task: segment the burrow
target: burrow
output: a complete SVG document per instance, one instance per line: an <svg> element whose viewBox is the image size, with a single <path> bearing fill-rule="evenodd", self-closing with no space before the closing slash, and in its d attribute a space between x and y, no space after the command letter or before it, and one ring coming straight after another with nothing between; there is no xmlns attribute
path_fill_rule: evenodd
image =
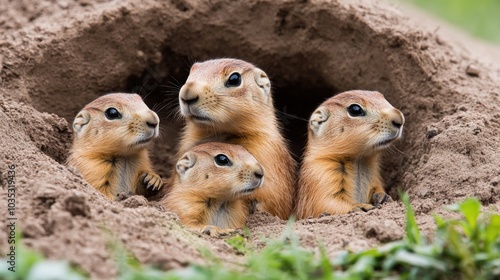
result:
<svg viewBox="0 0 500 280"><path fill-rule="evenodd" d="M47 42L40 57L26 70L25 77L31 103L37 110L54 113L67 119L71 123L78 110L97 96L110 92L135 92L141 94L149 106L156 109L161 117L162 129L161 147L174 147L182 125L176 112L178 90L185 80L192 62L219 57L231 57L247 60L267 72L271 79L276 109L295 156L299 159L306 139L307 120L312 111L324 100L338 92L354 89L376 90L382 92L393 105L403 111L407 120L405 138L396 146L397 150L385 155L383 172L388 188L394 193L394 186L406 188L402 179L405 173L412 168L409 157L420 158L426 151L416 144L422 135L414 132L439 119L450 109L433 102L432 96L439 93L422 63L423 59L414 52L414 45L425 38L415 37L413 42L388 25L384 27L376 26L373 21L334 3L314 5L268 1L251 1L243 3L221 5L218 0L211 3L147 3L131 11L125 4L86 17L83 24L74 22L77 33L61 30L61 34ZM169 162L173 149L155 150L155 162L157 166ZM159 168L163 175L168 174L168 168Z"/></svg>

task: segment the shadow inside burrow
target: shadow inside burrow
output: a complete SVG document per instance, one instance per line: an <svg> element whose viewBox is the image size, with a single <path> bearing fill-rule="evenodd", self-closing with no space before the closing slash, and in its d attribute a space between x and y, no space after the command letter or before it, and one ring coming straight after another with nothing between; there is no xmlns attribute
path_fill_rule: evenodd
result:
<svg viewBox="0 0 500 280"><path fill-rule="evenodd" d="M202 61L206 59L195 59L175 54L170 51L164 55L165 59L160 65L149 66L143 71L141 76L131 76L127 78L127 86L126 91L137 93L142 96L146 104L160 116L162 130L165 134L162 140L166 142L175 150L184 124L179 112L178 93L188 76L190 67L195 61ZM305 80L298 80L291 82L287 79L283 79L273 73L267 73L272 77L271 86L277 118L295 160L300 161L307 139L308 120L312 112L324 101L339 91L334 88L329 88L326 84L316 83L312 87L310 82ZM306 97L305 93L310 93Z"/></svg>

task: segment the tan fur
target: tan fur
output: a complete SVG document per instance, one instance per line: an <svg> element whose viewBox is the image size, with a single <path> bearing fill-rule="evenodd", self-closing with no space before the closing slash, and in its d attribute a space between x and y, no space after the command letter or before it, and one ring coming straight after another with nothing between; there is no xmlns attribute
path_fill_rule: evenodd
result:
<svg viewBox="0 0 500 280"><path fill-rule="evenodd" d="M271 92L270 82L265 72L244 61L233 59L218 59L193 64L188 79L180 91L179 98L181 113L187 121L180 144L179 153L181 154L197 144L214 141L243 145L266 169L266 183L258 190L254 194L252 198L256 200L260 209L287 220L293 209L293 202L295 194L296 164L289 152L285 141L281 134L275 114ZM225 84L231 74L236 72L240 73L242 78L241 86L228 88ZM185 100L191 100L190 105Z"/></svg>
<svg viewBox="0 0 500 280"><path fill-rule="evenodd" d="M170 192L163 202L167 210L171 211L177 214L183 224L195 230L212 235L217 235L227 233L244 226L250 211L247 203L243 200L260 187L264 180L264 169L250 153L243 146L222 143L210 142L193 147L181 156L176 165L176 172L173 178ZM231 162L231 166L219 166L214 159L219 153L225 155Z"/></svg>
<svg viewBox="0 0 500 280"><path fill-rule="evenodd" d="M138 94L115 93L101 96L84 107L78 114L73 122L74 138L73 143L67 163L77 168L81 173L87 182L108 198L113 199L120 192L130 192L140 194L145 193L144 187L158 189L162 186L162 179L152 170L147 148L148 143L158 136L159 119L156 113L150 110ZM110 120L105 115L105 111L111 107L117 109L122 118Z"/></svg>
<svg viewBox="0 0 500 280"><path fill-rule="evenodd" d="M324 102L311 116L309 125L308 142L300 172L298 198L296 209L297 218L317 217L323 213L338 214L362 210L367 211L391 199L384 191L382 179L380 173L380 153L401 136L404 122L403 114L386 101L382 94L377 92L361 91L349 91L337 95ZM354 103L360 105L367 115L355 117L349 115L347 108ZM379 144L386 141L383 146Z"/></svg>

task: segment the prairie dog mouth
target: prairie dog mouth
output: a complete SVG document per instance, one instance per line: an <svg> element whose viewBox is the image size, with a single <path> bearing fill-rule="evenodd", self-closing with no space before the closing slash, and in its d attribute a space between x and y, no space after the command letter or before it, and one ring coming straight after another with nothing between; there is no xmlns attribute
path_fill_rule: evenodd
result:
<svg viewBox="0 0 500 280"><path fill-rule="evenodd" d="M251 186L247 188L242 191L244 193L250 193L261 187L264 183L264 177L259 177L261 178L257 178L256 177L257 181L253 181ZM263 175L264 174L260 175L263 176Z"/></svg>
<svg viewBox="0 0 500 280"><path fill-rule="evenodd" d="M376 148L385 148L387 147L393 142L399 138L400 138L401 134L401 130L398 130L395 134L390 136L390 138L377 142L375 145Z"/></svg>
<svg viewBox="0 0 500 280"><path fill-rule="evenodd" d="M243 190L242 192L244 193L248 193L252 192L258 188L259 187L251 187L253 188L248 188Z"/></svg>
<svg viewBox="0 0 500 280"><path fill-rule="evenodd" d="M263 183L263 179L261 177L256 185L254 181L252 184L252 185L242 190L241 189L241 193L246 194L248 194L252 192L261 187Z"/></svg>
<svg viewBox="0 0 500 280"><path fill-rule="evenodd" d="M189 117L195 121L198 122L207 123L211 122L211 119L207 117L203 116L193 115L195 114L190 114Z"/></svg>
<svg viewBox="0 0 500 280"><path fill-rule="evenodd" d="M258 186L254 186L256 187L245 188L245 189L241 191L241 193L246 194L248 194L254 191L260 187Z"/></svg>
<svg viewBox="0 0 500 280"><path fill-rule="evenodd" d="M196 108L193 110L192 106L187 105L183 105L181 108L181 114L186 118L188 118L196 122L204 123L208 123L213 121L209 118L209 117L204 114L199 112Z"/></svg>
<svg viewBox="0 0 500 280"><path fill-rule="evenodd" d="M147 135L141 135L140 139L135 142L135 145L142 145L146 144L152 140L154 138L158 136L158 128L153 129L155 130L149 131Z"/></svg>
<svg viewBox="0 0 500 280"><path fill-rule="evenodd" d="M390 145L396 138L392 138L390 139L378 142L376 145L377 148L383 148Z"/></svg>
<svg viewBox="0 0 500 280"><path fill-rule="evenodd" d="M154 135L137 141L136 142L135 144L138 145L146 144L147 143L154 138Z"/></svg>

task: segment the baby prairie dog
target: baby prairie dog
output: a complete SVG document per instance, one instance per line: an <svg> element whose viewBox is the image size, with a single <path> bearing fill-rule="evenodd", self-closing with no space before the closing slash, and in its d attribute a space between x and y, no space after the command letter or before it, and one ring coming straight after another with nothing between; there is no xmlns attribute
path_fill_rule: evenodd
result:
<svg viewBox="0 0 500 280"><path fill-rule="evenodd" d="M250 213L249 205L242 199L249 196L261 186L264 180L264 168L243 146L223 143L210 142L193 147L181 156L176 165L176 172L173 178L170 192L163 201L166 209L177 214L183 224L192 229L211 235L218 235L228 233L245 225L247 218Z"/></svg>
<svg viewBox="0 0 500 280"><path fill-rule="evenodd" d="M287 220L292 211L295 193L296 164L288 151L287 144L281 134L275 114L271 92L270 80L264 71L245 61L234 59L215 59L200 63L196 63L192 66L186 82L182 87L179 94L180 112L187 122L180 142L179 153L182 154L196 145L208 142L221 142L242 145L261 163L266 171L266 181L263 186L253 193L251 199L256 201L259 209Z"/></svg>
<svg viewBox="0 0 500 280"><path fill-rule="evenodd" d="M115 198L118 192L145 194L145 188L159 189L162 184L161 178L152 169L148 153L148 144L159 135L159 119L156 113L149 109L138 94L115 93L101 96L84 107L77 115L73 122L74 138L67 163L77 168L87 182L109 199Z"/></svg>
<svg viewBox="0 0 500 280"><path fill-rule="evenodd" d="M345 92L332 97L319 106L311 116L309 124L308 141L300 172L298 198L296 209L297 218L318 217L321 213L340 214L355 211L367 211L393 199L385 193L380 173L380 153L401 137L405 119L402 113L391 105L380 92L361 91L357 90Z"/></svg>

